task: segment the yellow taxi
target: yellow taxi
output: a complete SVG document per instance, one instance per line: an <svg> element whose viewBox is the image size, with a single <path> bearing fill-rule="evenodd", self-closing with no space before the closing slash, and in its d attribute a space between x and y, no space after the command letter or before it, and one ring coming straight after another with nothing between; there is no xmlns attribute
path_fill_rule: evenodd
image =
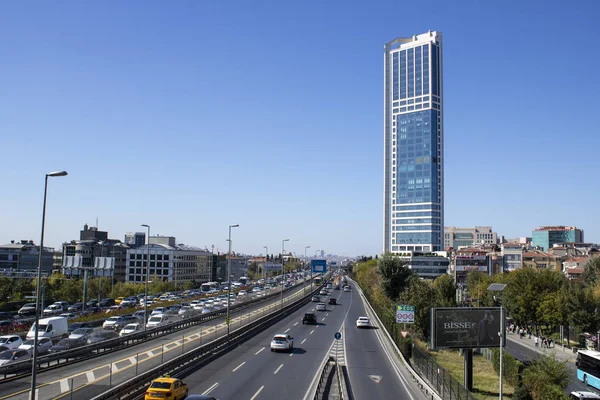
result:
<svg viewBox="0 0 600 400"><path fill-rule="evenodd" d="M119 297L115 299L115 303L118 305L122 303L122 301L126 298L124 297Z"/></svg>
<svg viewBox="0 0 600 400"><path fill-rule="evenodd" d="M158 399L171 400L181 400L188 396L188 385L179 379L170 377L167 375L154 380L150 385L145 394L145 400L154 400Z"/></svg>

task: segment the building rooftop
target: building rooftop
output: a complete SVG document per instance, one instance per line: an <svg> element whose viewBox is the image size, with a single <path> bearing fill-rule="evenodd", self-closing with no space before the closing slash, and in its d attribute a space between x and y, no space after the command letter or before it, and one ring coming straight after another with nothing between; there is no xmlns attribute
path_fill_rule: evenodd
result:
<svg viewBox="0 0 600 400"><path fill-rule="evenodd" d="M535 232L540 231L569 231L578 229L578 228L570 226L544 226L537 228L534 230Z"/></svg>

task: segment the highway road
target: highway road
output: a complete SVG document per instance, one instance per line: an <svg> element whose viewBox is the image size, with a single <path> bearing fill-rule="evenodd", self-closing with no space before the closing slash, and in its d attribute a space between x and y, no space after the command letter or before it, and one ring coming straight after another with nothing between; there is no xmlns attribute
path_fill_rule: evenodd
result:
<svg viewBox="0 0 600 400"><path fill-rule="evenodd" d="M518 339L518 335L511 335L507 342L505 350L518 360L525 361L531 361L540 357L542 351L546 354L550 355L554 350L552 349L536 350L530 346L531 340L527 339ZM567 365L571 372L571 381L565 392L569 393L572 391L592 391L600 394L600 393L591 387L587 387L582 381L577 380L575 362L576 358L576 354L568 355L559 350L560 353L557 352L559 360L567 360Z"/></svg>
<svg viewBox="0 0 600 400"><path fill-rule="evenodd" d="M307 400L310 388L320 377L323 360L329 355L337 356L341 363L345 363L349 369L352 390L356 399L381 398L397 398L420 400L427 398L415 387L407 388L392 366L388 361L376 336L377 329L357 330L355 323L358 316L365 315L362 299L356 292L332 291L330 295L338 298L338 305L327 307L327 311L314 311L316 303L310 303L283 320L257 335L226 355L212 362L183 380L190 386L190 394L208 394L220 399L266 399ZM277 332L291 334L294 338L294 350L291 354L270 352L270 341ZM302 314L313 311L317 314L319 325L302 325ZM334 347L334 334L340 330L342 334L341 344Z"/></svg>
<svg viewBox="0 0 600 400"><path fill-rule="evenodd" d="M224 316L187 329L119 351L38 374L38 399L48 399L71 398L71 390L73 399L88 399L119 383L131 378L137 374L148 370L187 351L225 335L227 330ZM250 307L239 312L232 312L231 330L235 330L247 323L280 307L279 297ZM31 377L26 377L10 382L0 383L0 400L9 399L28 399ZM304 289L300 286L284 295L286 303L301 297ZM308 284L307 293L310 287Z"/></svg>

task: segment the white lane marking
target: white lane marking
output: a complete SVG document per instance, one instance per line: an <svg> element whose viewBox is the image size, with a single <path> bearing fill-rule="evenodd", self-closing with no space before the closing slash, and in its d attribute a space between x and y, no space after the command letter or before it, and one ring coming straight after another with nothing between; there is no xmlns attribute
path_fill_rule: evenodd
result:
<svg viewBox="0 0 600 400"><path fill-rule="evenodd" d="M69 391L70 389L69 380L67 379L62 379L60 382L60 387L61 393L64 393Z"/></svg>
<svg viewBox="0 0 600 400"><path fill-rule="evenodd" d="M219 384L218 382L216 383L211 386L204 392L202 394L206 396L216 388Z"/></svg>
<svg viewBox="0 0 600 400"><path fill-rule="evenodd" d="M326 318L329 314L330 313L326 313L325 317L326 315Z"/></svg>
<svg viewBox="0 0 600 400"><path fill-rule="evenodd" d="M88 381L88 383L94 381L95 379L94 371L93 370L91 371L87 371L86 374L86 378Z"/></svg>
<svg viewBox="0 0 600 400"><path fill-rule="evenodd" d="M290 357L294 355L293 351L292 353L289 354Z"/></svg>
<svg viewBox="0 0 600 400"><path fill-rule="evenodd" d="M325 318L326 317L322 318L322 321L326 320L325 319Z"/></svg>
<svg viewBox="0 0 600 400"><path fill-rule="evenodd" d="M293 326L295 326L299 323L297 321L296 324L295 322Z"/></svg>
<svg viewBox="0 0 600 400"><path fill-rule="evenodd" d="M314 330L313 330L309 333L312 334L314 333Z"/></svg>
<svg viewBox="0 0 600 400"><path fill-rule="evenodd" d="M242 363L232 370L232 372L235 372L236 371L243 366L246 362L242 362Z"/></svg>
<svg viewBox="0 0 600 400"><path fill-rule="evenodd" d="M311 311L315 311L314 307Z"/></svg>
<svg viewBox="0 0 600 400"><path fill-rule="evenodd" d="M148 357L153 357L154 355L153 351L147 351L146 354Z"/></svg>
<svg viewBox="0 0 600 400"><path fill-rule="evenodd" d="M255 400L261 391L263 390L264 386L261 386L256 393L252 396L250 400Z"/></svg>
<svg viewBox="0 0 600 400"><path fill-rule="evenodd" d="M281 364L274 372L274 374L277 374L281 368L282 368L284 364Z"/></svg>
<svg viewBox="0 0 600 400"><path fill-rule="evenodd" d="M300 343L303 344L307 339L306 338Z"/></svg>
<svg viewBox="0 0 600 400"><path fill-rule="evenodd" d="M119 370L119 369L116 364L117 363L112 363L110 369L111 367L111 370L114 374L114 372L118 372Z"/></svg>
<svg viewBox="0 0 600 400"><path fill-rule="evenodd" d="M131 364L134 365L136 364L136 358L137 357L133 356L128 359Z"/></svg>
<svg viewBox="0 0 600 400"><path fill-rule="evenodd" d="M265 347L263 347L254 354L257 355L265 349Z"/></svg>
<svg viewBox="0 0 600 400"><path fill-rule="evenodd" d="M288 329L283 332L286 333L291 330L289 329L291 328L288 328Z"/></svg>

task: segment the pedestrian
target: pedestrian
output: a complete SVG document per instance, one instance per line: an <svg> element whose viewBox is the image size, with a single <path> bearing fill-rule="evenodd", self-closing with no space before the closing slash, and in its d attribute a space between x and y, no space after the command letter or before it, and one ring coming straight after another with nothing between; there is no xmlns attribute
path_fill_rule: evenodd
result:
<svg viewBox="0 0 600 400"><path fill-rule="evenodd" d="M535 337L535 346L537 349L539 342L539 338L537 337Z"/></svg>

